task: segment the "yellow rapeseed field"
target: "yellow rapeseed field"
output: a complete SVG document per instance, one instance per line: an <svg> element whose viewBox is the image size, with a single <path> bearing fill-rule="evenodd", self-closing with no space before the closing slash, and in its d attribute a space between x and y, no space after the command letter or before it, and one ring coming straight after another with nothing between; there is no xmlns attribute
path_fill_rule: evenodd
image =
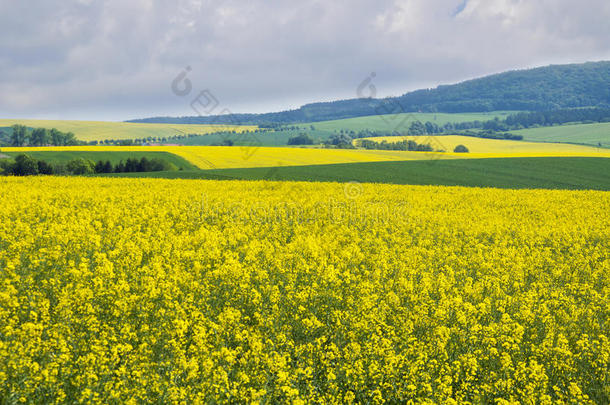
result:
<svg viewBox="0 0 610 405"><path fill-rule="evenodd" d="M0 151L13 152L44 151L147 151L151 152L158 151L168 152L182 157L201 169L259 167L288 166L345 163L409 160L436 159L442 157L439 153L392 151L337 149L299 148L283 147L230 146L74 146L70 147L3 147Z"/></svg>
<svg viewBox="0 0 610 405"><path fill-rule="evenodd" d="M610 196L609 192L585 191L512 190L360 184L190 181L181 180L32 177L0 179L0 395L3 403L409 403L609 403L610 397Z"/></svg>
<svg viewBox="0 0 610 405"><path fill-rule="evenodd" d="M610 157L610 151L589 146L560 143L529 142L523 141L491 139L454 135L432 136L426 135L424 136L405 136L362 138L377 142L396 142L406 140L413 140L419 143L429 143L436 149L443 149L451 153L457 145L465 145L471 153L480 154L482 153L519 155L522 154L558 154L577 155L582 154L584 157L590 154L595 155L603 152Z"/></svg>
<svg viewBox="0 0 610 405"><path fill-rule="evenodd" d="M19 124L34 128L40 127L47 128L55 128L61 131L74 133L77 139L85 141L100 141L110 139L118 140L129 139L145 139L149 137L169 137L177 135L190 134L205 134L227 130L234 130L238 132L249 131L256 129L256 126L199 125L197 124L173 124L139 123L96 121L52 120L20 119L0 119L0 127L7 127L15 124Z"/></svg>
<svg viewBox="0 0 610 405"><path fill-rule="evenodd" d="M452 153L396 151L349 149L327 149L282 147L234 146L84 146L60 147L4 147L1 151L12 152L47 151L160 151L172 153L182 157L201 169L211 169L261 167L290 166L347 163L441 159L461 159L511 157L572 157L577 156L610 158L610 152L606 149L600 149L585 147L581 150L572 145L550 144L539 145L549 145L550 149L539 148L535 151L531 150L477 153ZM559 149L554 149L552 145L558 145ZM510 141L519 145L519 141ZM479 141L476 137L472 140Z"/></svg>

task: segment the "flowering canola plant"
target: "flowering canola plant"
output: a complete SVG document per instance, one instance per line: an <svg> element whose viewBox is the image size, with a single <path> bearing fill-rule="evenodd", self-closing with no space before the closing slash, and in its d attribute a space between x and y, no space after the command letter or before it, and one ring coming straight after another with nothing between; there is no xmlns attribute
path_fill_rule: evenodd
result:
<svg viewBox="0 0 610 405"><path fill-rule="evenodd" d="M419 136L394 136L362 138L368 140L376 142L384 142L393 143L406 140L412 140L418 143L424 144L429 143L436 149L444 149L448 152L452 152L457 145L464 145L468 148L470 153L474 153L479 157L489 154L495 157L501 157L505 155L518 157L523 156L573 156L610 157L610 153L604 149L595 148L590 146L562 143L517 141L513 140L480 138L471 136L449 135L423 135ZM361 139L357 139L353 141L357 145Z"/></svg>
<svg viewBox="0 0 610 405"><path fill-rule="evenodd" d="M214 403L218 402L285 403L608 403L610 396L610 193L591 191L510 190L333 183L224 182L180 180L30 177L0 178L0 395L3 403Z"/></svg>
<svg viewBox="0 0 610 405"><path fill-rule="evenodd" d="M227 146L162 146L95 146L33 147L3 147L0 152L19 152L23 153L47 151L64 152L78 151L105 152L168 152L181 157L201 169L213 169L236 168L290 166L371 162L438 159L442 157L453 158L459 157L459 154L444 154L433 152L417 152L374 150L328 149L291 147Z"/></svg>
<svg viewBox="0 0 610 405"><path fill-rule="evenodd" d="M610 158L610 150L576 145L495 140L470 138L463 142L457 141L454 136L422 136L408 139L417 139L421 143L431 143L435 150L446 150L446 152L426 152L350 149L328 149L293 147L225 146L95 146L3 147L0 152L22 152L22 153L47 151L64 152L77 151L110 152L168 152L183 158L200 169L216 169L316 165L348 163L425 160L432 161L439 159L471 159L521 157L589 157ZM452 145L456 142L462 143L469 148L475 148L469 153L453 153ZM380 142L385 139L389 142L400 141L402 137L389 137L387 138L368 138Z"/></svg>

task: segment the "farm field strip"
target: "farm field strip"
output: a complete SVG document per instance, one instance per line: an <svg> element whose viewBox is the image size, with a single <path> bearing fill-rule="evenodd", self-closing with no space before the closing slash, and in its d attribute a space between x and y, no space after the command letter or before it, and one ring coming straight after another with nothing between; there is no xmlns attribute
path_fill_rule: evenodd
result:
<svg viewBox="0 0 610 405"><path fill-rule="evenodd" d="M590 146L568 144L562 143L550 143L481 138L455 135L426 135L422 136L399 136L381 137L361 138L377 142L387 141L388 143L406 140L413 140L419 143L429 143L436 149L443 148L450 153L456 146L461 144L466 146L471 153L515 154L540 153L551 153L585 154L609 154L610 150L606 149L601 149ZM353 141L357 144L359 138Z"/></svg>
<svg viewBox="0 0 610 405"><path fill-rule="evenodd" d="M385 131L406 131L411 123L415 121L425 122L428 121L441 125L452 122L455 123L460 122L483 121L493 120L496 117L503 119L514 112L502 111L497 112L479 113L458 113L454 114L446 113L412 113L390 114L376 115L317 122L313 122L305 124L295 124L299 126L308 126L313 125L316 129L325 130L339 130L344 129L357 131L366 129L370 130Z"/></svg>
<svg viewBox="0 0 610 405"><path fill-rule="evenodd" d="M535 128L511 131L511 133L522 135L525 140L551 142L563 142L581 144L588 144L596 147L600 142L605 148L610 148L610 123L595 123L591 124L580 124Z"/></svg>
<svg viewBox="0 0 610 405"><path fill-rule="evenodd" d="M75 146L73 147L49 147L1 148L0 151L11 152L53 151L96 151L115 152L124 151L151 152L155 151L172 153L185 159L201 169L248 167L266 167L342 163L377 161L408 160L422 160L434 158L439 154L420 152L382 151L353 150L349 149L322 149L279 147L252 147L194 146L88 146Z"/></svg>
<svg viewBox="0 0 610 405"><path fill-rule="evenodd" d="M356 182L423 185L435 185L521 189L590 189L610 191L610 159L601 158L565 157L540 157L532 158L457 159L432 161L392 161L303 166L287 166L272 168L239 168L191 171L155 172L146 174L134 173L111 174L117 177L145 177L197 179L232 180L307 181L314 182Z"/></svg>
<svg viewBox="0 0 610 405"><path fill-rule="evenodd" d="M19 124L34 128L40 127L47 128L55 128L61 131L74 133L77 139L85 141L100 141L108 139L120 140L133 139L145 139L149 137L170 137L175 135L188 134L206 134L219 131L232 130L239 132L254 130L256 126L203 125L189 124L172 124L138 123L96 121L52 120L9 119L0 119L0 127L9 127L15 124Z"/></svg>
<svg viewBox="0 0 610 405"><path fill-rule="evenodd" d="M577 149L570 149L571 145L560 145L565 151L544 152L476 153L452 153L395 151L344 149L325 149L274 147L254 147L192 146L95 146L49 147L1 148L0 152L63 151L109 151L168 152L180 156L201 169L212 169L235 168L289 166L387 161L431 160L446 159L471 159L507 157L610 157L610 150L598 150L594 148Z"/></svg>

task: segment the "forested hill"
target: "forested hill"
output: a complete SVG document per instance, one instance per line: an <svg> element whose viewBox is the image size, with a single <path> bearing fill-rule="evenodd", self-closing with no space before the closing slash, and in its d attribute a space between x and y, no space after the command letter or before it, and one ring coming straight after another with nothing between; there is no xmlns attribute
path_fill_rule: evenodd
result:
<svg viewBox="0 0 610 405"><path fill-rule="evenodd" d="M549 66L533 69L507 72L448 86L441 86L431 90L421 90L405 94L397 99L406 109L418 109L442 112L474 112L500 110L530 110L535 111L567 108L610 105L610 61L593 63Z"/></svg>
<svg viewBox="0 0 610 405"><path fill-rule="evenodd" d="M572 108L594 106L610 107L610 62L591 62L583 64L556 65L526 70L513 71L497 74L452 85L443 85L436 88L414 91L395 98L377 99L354 99L320 103L307 104L295 110L261 114L237 114L221 116L160 117L135 120L129 122L143 122L197 124L216 123L253 124L292 123L329 120L396 112L481 112L499 110L516 110L545 111L562 108Z"/></svg>

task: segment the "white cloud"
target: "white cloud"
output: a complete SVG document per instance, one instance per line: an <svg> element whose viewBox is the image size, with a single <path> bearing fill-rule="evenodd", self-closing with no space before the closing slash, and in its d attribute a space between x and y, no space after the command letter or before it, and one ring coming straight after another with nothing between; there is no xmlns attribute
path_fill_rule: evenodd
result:
<svg viewBox="0 0 610 405"><path fill-rule="evenodd" d="M165 114L190 114L189 100L173 95L170 90L170 82L187 64L193 67L190 78L196 90L211 89L224 106L234 111L259 111L296 107L305 102L353 97L360 81L374 70L379 95L397 94L425 85L450 82L508 69L553 63L610 59L610 24L610 4L606 1L526 0L339 0L328 2L313 0L294 2L275 0L179 0L172 2L158 0L56 1L31 0L27 2L0 2L0 115L5 116L49 116L65 118L114 118L118 119Z"/></svg>

